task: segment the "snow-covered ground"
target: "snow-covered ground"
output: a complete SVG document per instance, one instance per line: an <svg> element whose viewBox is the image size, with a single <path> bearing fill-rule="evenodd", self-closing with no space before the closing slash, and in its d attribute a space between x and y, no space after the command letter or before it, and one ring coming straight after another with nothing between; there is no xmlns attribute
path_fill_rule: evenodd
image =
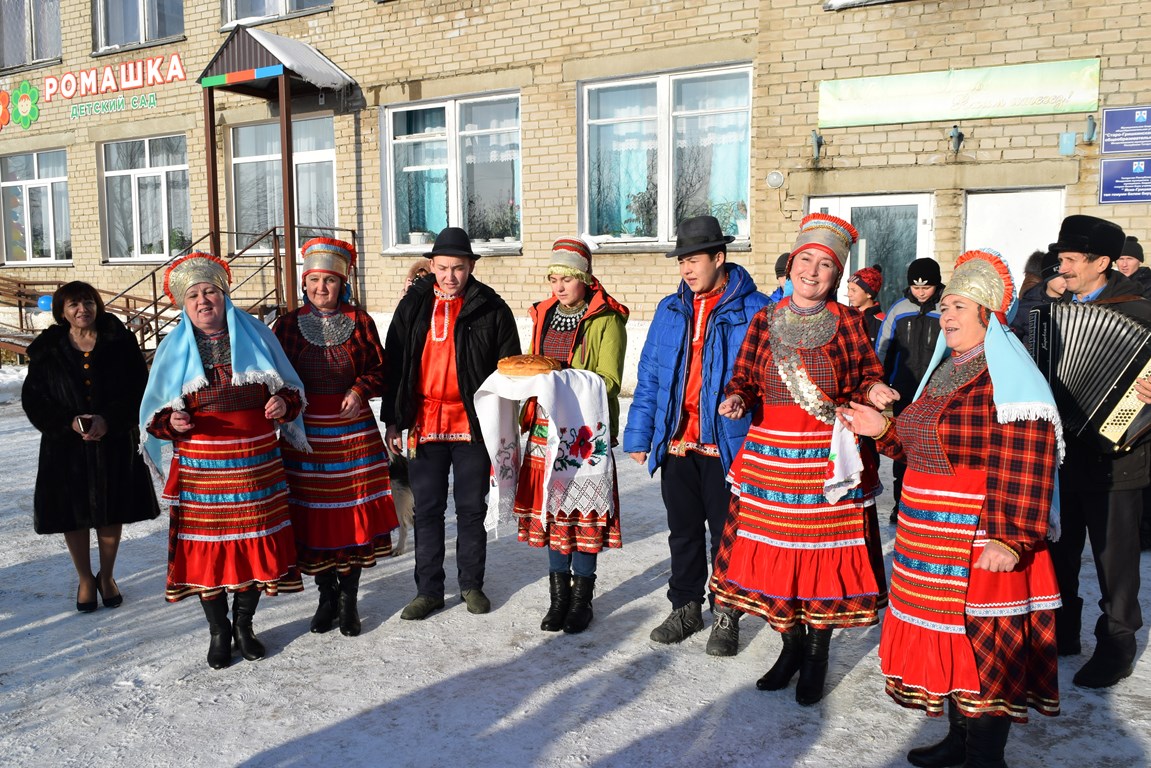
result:
<svg viewBox="0 0 1151 768"><path fill-rule="evenodd" d="M941 738L944 723L898 707L883 695L876 657L879 628L836 632L825 700L810 709L796 706L793 691L757 692L753 682L772 664L779 649L778 636L757 619L744 619L740 656L729 660L705 656L706 630L676 647L653 644L647 633L665 617L668 556L659 484L624 456L619 463L625 547L601 556L593 625L582 635L549 634L537 629L546 601L546 556L506 536L489 544L486 590L495 606L488 616L469 615L455 593L449 547L449 605L422 622L400 621L399 611L414 594L411 554L400 555L364 573L361 604L365 632L358 638L307 633L316 592L263 600L255 627L270 650L267 659L215 672L206 666L207 627L195 600L169 606L163 599L167 528L164 519L126 527L117 574L124 606L83 616L74 611L76 581L61 536L39 537L32 532L31 509L38 440L18 404L19 368L0 368L0 538L0 764L18 766L494 766L683 766L717 768L748 766L904 766L906 750ZM1069 681L1085 657L1060 661L1063 716L1014 728L1007 755L1012 768L1051 766L1144 766L1151 763L1151 659L1143 658L1132 677L1105 692L1077 689ZM1094 590L1093 566L1084 563L1085 589ZM1143 582L1151 582L1151 552L1142 561ZM1094 622L1096 595L1088 594L1087 626ZM1151 618L1151 586L1145 588L1144 608ZM1083 637L1086 653L1095 645L1089 633Z"/></svg>

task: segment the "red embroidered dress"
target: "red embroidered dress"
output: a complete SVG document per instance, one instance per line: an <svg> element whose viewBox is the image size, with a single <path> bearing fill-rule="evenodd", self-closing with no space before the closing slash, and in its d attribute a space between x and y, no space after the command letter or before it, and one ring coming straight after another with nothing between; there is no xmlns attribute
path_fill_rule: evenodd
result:
<svg viewBox="0 0 1151 768"><path fill-rule="evenodd" d="M889 696L902 705L941 715L945 698L950 695L967 715L1001 714L1026 723L1028 706L1045 715L1058 715L1059 703L1053 609L1061 602L1045 540L1055 466L1056 437L1050 421L1038 420L998 423L985 359L979 346L967 357L948 358L935 371L921 397L904 410L878 445L888 457L907 462L893 564L890 605L883 624L879 654ZM996 573L973 567L990 539L999 541L1021 556L1013 571Z"/></svg>
<svg viewBox="0 0 1151 768"><path fill-rule="evenodd" d="M794 310L788 299L760 311L752 320L726 393L739 395L754 416L745 444L733 462L733 507L724 531L711 584L719 602L763 617L780 632L799 622L820 628L876 624L886 595L873 498L878 491L877 458L865 450L862 483L835 503L829 503L822 490L828 464L835 406L853 400L861 402L882 374L859 313L832 302L812 314Z"/></svg>
<svg viewBox="0 0 1151 768"><path fill-rule="evenodd" d="M368 567L391 552L390 533L398 524L391 495L387 453L367 401L381 393L384 368L383 352L374 322L366 312L344 305L341 310L330 315L318 312L310 305L283 317L274 329L290 361L302 379L308 401L303 422L312 453L297 451L284 439L281 445L290 488L289 505L296 537L300 571L312 575L333 569L343 572L353 567ZM362 405L360 413L348 419L338 415L346 392L356 391Z"/></svg>
<svg viewBox="0 0 1151 768"><path fill-rule="evenodd" d="M420 372L422 385L415 428L408 440L420 443L431 442L469 442L471 438L470 425L459 387L454 334L463 300L461 296L447 297L435 290L431 321L421 360Z"/></svg>
<svg viewBox="0 0 1151 768"><path fill-rule="evenodd" d="M147 430L154 436L173 442L174 452L164 497L171 503L166 598L171 603L196 594L209 599L225 590L236 591L252 586L270 595L304 589L296 568L296 551L287 502L287 483L273 423L263 416L269 394L265 384L233 385L227 334L205 337L196 332L208 384L183 398L195 427L188 433L176 433L170 426L171 407L158 410ZM284 388L276 393L288 404L287 421L299 414L301 399L296 392Z"/></svg>
<svg viewBox="0 0 1151 768"><path fill-rule="evenodd" d="M541 514L548 435L548 416L533 401L527 412L531 422L526 450L518 478L514 507L519 539L534 547L548 547L566 554L574 550L595 554L603 549L622 547L619 507L618 484L613 455L609 445L606 458L611 464L611 508L603 509L588 506L584 497L567 493L552 493L558 501L545 515ZM616 381L622 376L622 361L607 353L603 344L587 337L588 323L610 321L606 315L613 312L617 315L628 312L600 290L589 289L590 302L582 313L565 315L559 312L558 303L553 297L532 311L537 326L533 331L532 352L561 360L570 366L599 372L604 365L611 368ZM597 347L576 354L577 341ZM548 322L549 309L556 307Z"/></svg>

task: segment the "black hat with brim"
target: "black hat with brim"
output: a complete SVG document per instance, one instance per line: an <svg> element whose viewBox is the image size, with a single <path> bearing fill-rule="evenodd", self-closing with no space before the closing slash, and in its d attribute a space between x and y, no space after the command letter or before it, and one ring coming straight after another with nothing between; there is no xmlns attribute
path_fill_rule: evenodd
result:
<svg viewBox="0 0 1151 768"><path fill-rule="evenodd" d="M425 257L430 258L437 256L450 256L473 259L479 259L479 255L473 252L469 235L460 227L447 227L438 234L431 250L425 253Z"/></svg>
<svg viewBox="0 0 1151 768"><path fill-rule="evenodd" d="M1090 254L1109 257L1113 261L1120 257L1126 237L1124 231L1117 224L1097 217L1085 215L1072 215L1064 218L1059 232L1058 241L1050 245L1049 250L1056 254L1067 252Z"/></svg>
<svg viewBox="0 0 1151 768"><path fill-rule="evenodd" d="M712 252L734 241L736 237L724 235L717 219L713 216L698 216L680 221L677 231L676 248L665 255L670 258L678 258L688 255L703 252Z"/></svg>

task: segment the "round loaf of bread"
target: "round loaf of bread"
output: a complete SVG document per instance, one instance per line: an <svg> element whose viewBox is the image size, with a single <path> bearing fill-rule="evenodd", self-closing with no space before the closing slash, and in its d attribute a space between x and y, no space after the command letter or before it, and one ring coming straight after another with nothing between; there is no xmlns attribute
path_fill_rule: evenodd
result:
<svg viewBox="0 0 1151 768"><path fill-rule="evenodd" d="M524 377L561 370L562 366L559 361L549 357L538 355L523 354L504 358L498 361L497 368L499 373L510 376Z"/></svg>

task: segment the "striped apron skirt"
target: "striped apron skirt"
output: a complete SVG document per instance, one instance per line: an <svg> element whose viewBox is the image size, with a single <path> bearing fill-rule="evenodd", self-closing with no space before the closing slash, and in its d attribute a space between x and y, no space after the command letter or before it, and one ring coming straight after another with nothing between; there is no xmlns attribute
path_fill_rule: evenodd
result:
<svg viewBox="0 0 1151 768"><path fill-rule="evenodd" d="M303 589L296 567L296 551L287 502L287 484L276 436L261 410L195 413L196 430L191 438L178 441L164 495L171 504L166 599L172 603L194 594L210 598L226 590L233 591L254 587L271 595Z"/></svg>
<svg viewBox="0 0 1151 768"><path fill-rule="evenodd" d="M738 489L724 531L711 584L719 603L764 617L778 632L802 622L818 629L877 624L878 611L887 597L878 542L874 495L879 485L874 461L866 462L861 484L835 503L827 502L822 486L828 470L832 428L795 405L766 406L732 465L733 489Z"/></svg>
<svg viewBox="0 0 1151 768"><path fill-rule="evenodd" d="M288 501L297 546L299 570L312 575L333 569L344 573L354 567L370 567L391 552L391 531L399 526L391 493L387 453L374 417L368 409L348 420L338 415L343 395L310 395L303 422L312 453L303 453L282 441L283 460L290 487Z"/></svg>
<svg viewBox="0 0 1151 768"><path fill-rule="evenodd" d="M1024 553L1015 569L1001 574L974 568L988 541L979 524L986 491L986 471L959 467L950 475L932 475L909 468L904 478L892 573L890 603L883 623L879 654L887 692L897 703L938 716L944 712L944 699L950 695L967 716L1004 715L1025 723L1028 706L1045 715L1059 714L1053 609L1061 604L1051 559L1045 547Z"/></svg>

